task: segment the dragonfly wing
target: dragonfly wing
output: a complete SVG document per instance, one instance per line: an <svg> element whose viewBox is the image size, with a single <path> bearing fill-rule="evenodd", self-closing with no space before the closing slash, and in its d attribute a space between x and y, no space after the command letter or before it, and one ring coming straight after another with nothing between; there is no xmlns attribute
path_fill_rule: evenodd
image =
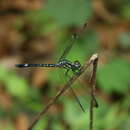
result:
<svg viewBox="0 0 130 130"><path fill-rule="evenodd" d="M69 40L69 45L64 49L63 53L59 59L59 61L62 59L66 58L66 57L70 51L72 47L75 42L79 37L85 30L87 26L87 21L80 30L79 32L73 34L70 41Z"/></svg>
<svg viewBox="0 0 130 130"><path fill-rule="evenodd" d="M71 49L77 38L73 35L72 36L72 37L70 41L69 40L69 45L64 49L63 53L59 59L59 61L62 59L66 58L66 57Z"/></svg>
<svg viewBox="0 0 130 130"><path fill-rule="evenodd" d="M74 91L72 87L70 87L72 93L78 104L84 113L85 113L85 110L79 99Z"/></svg>

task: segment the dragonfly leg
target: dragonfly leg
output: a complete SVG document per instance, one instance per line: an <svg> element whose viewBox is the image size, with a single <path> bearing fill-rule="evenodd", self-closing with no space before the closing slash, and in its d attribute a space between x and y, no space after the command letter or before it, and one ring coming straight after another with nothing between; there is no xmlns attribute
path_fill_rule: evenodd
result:
<svg viewBox="0 0 130 130"><path fill-rule="evenodd" d="M78 72L79 71L73 70L73 74L76 75Z"/></svg>
<svg viewBox="0 0 130 130"><path fill-rule="evenodd" d="M67 69L67 71L65 73L66 76L69 77L68 73L70 69Z"/></svg>
<svg viewBox="0 0 130 130"><path fill-rule="evenodd" d="M84 113L85 113L85 111L81 103L80 102L80 101L73 89L71 85L70 88L70 89L72 93L78 104ZM66 76L70 78L70 75L69 77L68 73L70 69L67 69L67 71L65 73ZM74 74L77 73L73 71Z"/></svg>

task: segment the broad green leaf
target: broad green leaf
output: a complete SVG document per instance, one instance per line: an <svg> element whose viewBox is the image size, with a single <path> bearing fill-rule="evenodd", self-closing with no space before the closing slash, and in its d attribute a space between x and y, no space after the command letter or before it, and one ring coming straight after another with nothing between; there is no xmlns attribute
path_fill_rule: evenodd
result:
<svg viewBox="0 0 130 130"><path fill-rule="evenodd" d="M12 94L14 96L19 97L19 98L28 96L30 92L29 89L28 85L25 80L17 76L13 73L12 72L8 72L5 68L1 66L0 69L0 80L4 83L6 88L8 92Z"/></svg>
<svg viewBox="0 0 130 130"><path fill-rule="evenodd" d="M36 125L35 125L34 129L37 130L42 130L46 129L47 124L48 122L47 123L47 118L43 118L45 119L40 119Z"/></svg>
<svg viewBox="0 0 130 130"><path fill-rule="evenodd" d="M116 59L103 66L104 67L100 68L97 74L97 80L100 86L104 91L109 92L115 91L123 93L126 91L127 91L129 83L130 83L130 64L125 60L121 58L120 59Z"/></svg>
<svg viewBox="0 0 130 130"><path fill-rule="evenodd" d="M87 128L88 124L89 123L86 124L87 121L88 123L88 118L89 118L88 113L88 109L86 113L82 113L84 112L79 108L80 107L75 104L75 100L71 100L71 99L69 100L64 100L64 118L72 127L72 129L79 130L81 129L82 130L83 127L84 129Z"/></svg>
<svg viewBox="0 0 130 130"><path fill-rule="evenodd" d="M24 79L21 79L15 76L11 76L8 78L8 82L6 83L8 91L14 96L19 97L24 97L28 96L29 90L28 86Z"/></svg>
<svg viewBox="0 0 130 130"><path fill-rule="evenodd" d="M92 10L90 2L90 0L68 0L70 1L64 0L56 0L58 1L52 0L48 0L48 2L45 8L45 11L50 13L54 19L56 19L59 24L62 25L79 25L83 24L86 19L89 19L92 15Z"/></svg>

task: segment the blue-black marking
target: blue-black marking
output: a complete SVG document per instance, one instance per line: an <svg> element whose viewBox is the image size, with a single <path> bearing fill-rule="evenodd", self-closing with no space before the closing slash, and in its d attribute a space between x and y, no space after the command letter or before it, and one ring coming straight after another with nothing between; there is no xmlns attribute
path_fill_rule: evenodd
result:
<svg viewBox="0 0 130 130"><path fill-rule="evenodd" d="M16 64L16 67L22 68L27 67L56 67L63 68L68 70L72 70L74 73L77 69L78 71L81 66L79 62L79 64L77 64L74 62L72 62L66 59L62 59L64 60L60 60L59 63L55 64Z"/></svg>

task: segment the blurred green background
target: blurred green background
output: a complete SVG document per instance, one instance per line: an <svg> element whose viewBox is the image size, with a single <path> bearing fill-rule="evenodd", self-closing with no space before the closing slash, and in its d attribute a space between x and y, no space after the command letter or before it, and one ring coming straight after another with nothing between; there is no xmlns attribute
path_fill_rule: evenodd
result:
<svg viewBox="0 0 130 130"><path fill-rule="evenodd" d="M62 70L49 68L16 68L14 64L21 63L56 63L56 62L66 46L70 43L66 42L70 39L72 34L80 29L85 22L88 21L88 27L75 44L69 54L68 58L72 60L79 60L82 64L89 59L90 56L94 53L99 53L99 60L96 84L97 84L96 96L99 103L99 108L94 110L94 130L130 130L130 47L130 0L68 0L18 0L1 0L0 3L0 130L26 130L30 122L41 109L48 103L50 99L54 97L59 89L64 85L67 80ZM41 120L37 124L33 130L85 130L89 129L89 113L90 89L88 83L89 71L73 86L79 92L77 93L87 112L83 113L70 93L66 93L52 106ZM82 88L83 88L87 91L85 92Z"/></svg>

